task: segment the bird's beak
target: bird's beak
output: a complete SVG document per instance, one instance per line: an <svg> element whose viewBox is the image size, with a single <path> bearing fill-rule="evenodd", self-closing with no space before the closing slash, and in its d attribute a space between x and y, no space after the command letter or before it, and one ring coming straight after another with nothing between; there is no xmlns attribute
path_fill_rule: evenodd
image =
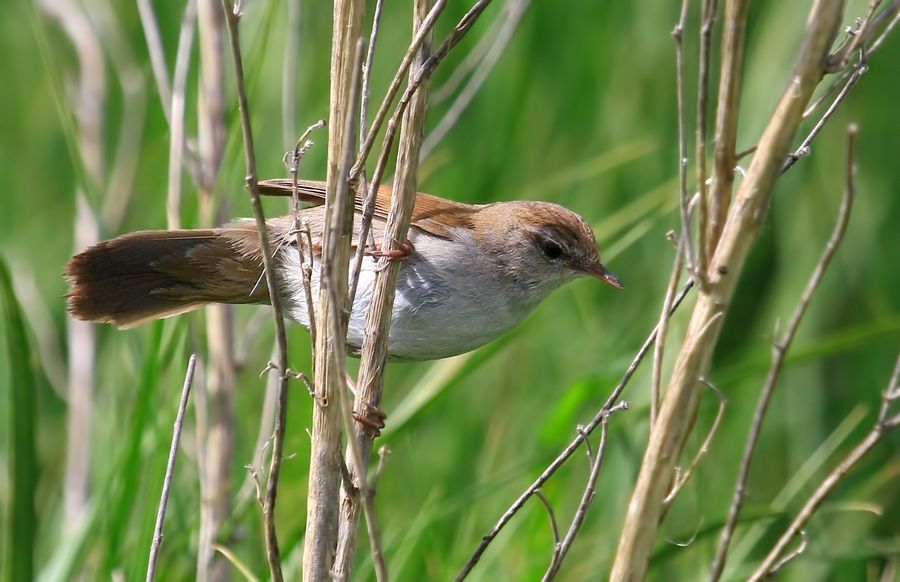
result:
<svg viewBox="0 0 900 582"><path fill-rule="evenodd" d="M599 279L620 290L624 289L621 281L600 262L598 261L586 266L582 269L585 274Z"/></svg>

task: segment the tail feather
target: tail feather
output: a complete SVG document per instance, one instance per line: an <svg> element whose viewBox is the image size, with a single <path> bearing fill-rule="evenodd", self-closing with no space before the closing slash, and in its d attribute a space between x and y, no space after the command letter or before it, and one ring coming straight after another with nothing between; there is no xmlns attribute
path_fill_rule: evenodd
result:
<svg viewBox="0 0 900 582"><path fill-rule="evenodd" d="M255 229L238 224L233 228L201 230L161 231L137 232L99 243L72 258L65 268L65 274L72 284L67 297L69 312L78 319L109 323L126 328L154 319L171 316L195 309L212 302L233 303L268 303L266 284L258 284L262 269Z"/></svg>

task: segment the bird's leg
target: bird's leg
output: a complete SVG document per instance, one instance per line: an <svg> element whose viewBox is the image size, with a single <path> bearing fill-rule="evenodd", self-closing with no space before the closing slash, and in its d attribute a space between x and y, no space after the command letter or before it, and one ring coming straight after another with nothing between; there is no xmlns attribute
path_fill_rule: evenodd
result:
<svg viewBox="0 0 900 582"><path fill-rule="evenodd" d="M371 256L381 258L381 257L386 258L389 260L399 260L404 259L410 255L415 249L412 243L408 239L401 243L399 248L383 250L380 244L376 243L371 251L367 252Z"/></svg>
<svg viewBox="0 0 900 582"><path fill-rule="evenodd" d="M386 414L378 407L368 403L363 403L364 412L358 412L354 411L353 418L360 424L371 432L373 437L380 436L381 432L385 425Z"/></svg>

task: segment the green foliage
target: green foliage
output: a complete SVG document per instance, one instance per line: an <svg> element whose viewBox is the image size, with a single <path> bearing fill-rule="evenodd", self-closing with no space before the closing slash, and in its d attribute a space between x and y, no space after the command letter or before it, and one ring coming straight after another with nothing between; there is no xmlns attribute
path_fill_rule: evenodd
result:
<svg viewBox="0 0 900 582"><path fill-rule="evenodd" d="M385 401L389 430L381 441L393 450L378 488L377 503L390 570L399 579L450 579L487 530L598 409L657 319L674 252L664 233L678 227L674 51L669 33L677 18L677 1L533 2L498 65L459 122L422 166L421 190L472 203L528 197L559 202L584 215L596 228L605 260L626 285L623 293L583 280L556 291L519 329L474 354L445 362L391 364ZM66 324L62 267L71 255L77 192L85 192L93 210L107 218L109 201L127 193L110 190L120 132L135 103L123 90L117 67L133 61L143 100L130 199L122 224L100 223L101 236L164 227L169 137L135 3L114 3L95 23L102 36L107 98L102 102L104 179L92 184L79 149L74 104L79 61L63 29L33 4L17 3L0 23L0 73L8 85L0 94L0 173L4 178L0 247L12 267L12 286L3 269L0 374L1 461L11 469L1 481L3 576L31 579L30 563L47 580L143 575L183 370L189 351L205 352L201 313L127 331L98 328L97 376L91 446L91 503L78 527L65 530L62 508L66 423L65 387L43 381L65 366ZM760 239L744 272L715 357L712 376L731 404L712 447L665 521L649 576L655 579L695 579L708 568L727 509L750 417L768 365L773 329L789 316L832 228L844 181L844 126L859 122L858 199L845 240L802 325L763 434L728 576L739 578L755 564L821 477L869 429L900 344L900 207L896 94L900 91L900 41L895 34L873 58L869 70L802 160L779 184ZM331 7L327 3L303 2L297 92L298 128L282 128L281 105L287 2L245 2L242 34L261 177L285 176L281 156L304 126L327 115ZM898 439L882 444L846 481L808 528L810 548L783 573L786 580L859 579L898 548ZM647 436L649 366L642 367L624 394L632 408L613 417L597 498L561 574L564 580L597 580L608 570ZM738 149L754 145L784 85L810 3L759 1L751 9ZM287 572L298 572L304 526L310 402L298 383L290 397L285 462L278 501L278 525ZM160 564L160 579L186 579L195 575L200 497L191 411L173 488ZM549 563L553 540L546 511L533 500L489 548L471 579L537 579ZM253 460L265 382L257 376L269 358L274 330L267 320L258 336L244 332L256 309L237 308L239 343L249 343L236 397L235 491L248 484L244 466ZM258 507L247 487L218 541L260 580L267 577ZM228 146L215 194L231 216L249 216L232 75L228 70ZM387 2L373 80L373 101L378 102L408 41L409 9L405 3ZM581 496L589 466L580 452L544 488L564 528ZM183 2L154 3L170 70L174 63ZM432 87L440 87L502 10L498 1L438 72ZM289 337L292 368L310 371L307 333L294 326ZM703 405L683 463L696 451L717 409L712 396ZM304 162L304 175L324 178L325 132ZM196 134L197 54L188 82L188 134ZM197 186L185 177L185 226L198 225ZM667 370L685 326L690 300L671 323ZM468 5L452 1L436 32L443 39ZM686 34L689 69L696 71L696 14ZM451 105L451 100L433 104L427 124L432 129ZM854 0L845 15L845 25L864 14L868 2ZM362 550L355 579L371 579L370 557ZM286 211L283 200L266 202L270 215Z"/></svg>
<svg viewBox="0 0 900 582"><path fill-rule="evenodd" d="M19 304L13 289L9 270L5 262L0 258L0 303L2 303L3 327L6 358L8 400L5 404L8 451L5 455L9 479L3 506L3 528L5 540L1 562L3 575L9 580L30 580L34 575L37 523L35 495L39 476L39 466L36 453L37 411L35 375L30 347Z"/></svg>

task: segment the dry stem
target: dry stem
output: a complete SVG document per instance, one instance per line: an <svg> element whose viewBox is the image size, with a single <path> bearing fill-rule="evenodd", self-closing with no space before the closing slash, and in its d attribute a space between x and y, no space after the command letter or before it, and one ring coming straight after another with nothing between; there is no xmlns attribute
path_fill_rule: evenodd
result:
<svg viewBox="0 0 900 582"><path fill-rule="evenodd" d="M303 579L312 582L329 580L336 546L338 525L338 494L343 463L340 447L341 423L341 399L346 388L345 375L348 273L352 234L355 190L349 187L347 179L355 150L356 103L350 102L354 78L360 78L355 66L361 33L364 4L361 0L337 0L334 4L332 41L327 184L320 270L320 292L316 315L318 333L316 338L314 367L315 387L305 545L303 560Z"/></svg>
<svg viewBox="0 0 900 582"><path fill-rule="evenodd" d="M726 220L732 189L737 158L735 152L747 22L750 0L727 0L725 8L718 101L716 115L714 149L714 170L708 198L708 218L706 238L710 256L713 254Z"/></svg>
<svg viewBox="0 0 900 582"><path fill-rule="evenodd" d="M366 519L376 578L380 582L387 581L387 570L381 545L380 530L375 513L374 502L366 479L354 480L350 473L351 469L342 460L341 469L343 491L350 491L363 497L363 509ZM363 459L358 441L354 438L354 422L347 388L339 391L341 417L344 434L348 435L348 444L346 457L351 460L351 467L359 474L365 474L364 468L367 463ZM348 102L354 106L361 103L362 70L362 38L357 43L355 59L353 68L354 74ZM342 163L342 171L346 171L353 159L353 144L356 140L355 134L357 121L356 112L352 111L346 118L347 126L344 133L347 145ZM331 576L339 580L344 580L349 577L343 571L344 563L342 559L341 548L343 540L342 531L343 521L337 524L338 530L336 561L331 571ZM346 324L341 321L337 310L333 310L329 323L331 332L334 337L346 336ZM341 300L347 300L351 304L349 298L338 298L336 291L332 287L329 291L333 305L339 305ZM347 374L346 381L352 391L358 395L358 391L354 388L352 379ZM342 358L341 366L346 367ZM339 497L334 496L335 503ZM341 325L345 326L342 331Z"/></svg>
<svg viewBox="0 0 900 582"><path fill-rule="evenodd" d="M698 380L707 374L727 306L734 293L738 277L762 223L782 164L802 118L802 112L823 75L825 59L841 19L844 3L817 0L812 7L802 45L788 85L761 139L759 148L735 198L719 244L710 266L712 289L699 297L661 407L660 415L653 429L625 521L611 575L612 580L640 580L644 577L650 552L663 510L663 500L670 485L675 464L694 419L699 397Z"/></svg>
<svg viewBox="0 0 900 582"><path fill-rule="evenodd" d="M735 486L729 511L712 567L710 580L714 581L719 579L723 573L730 543L736 528L746 493L746 488L753 457L765 417L786 356L813 295L817 289L845 233L855 194L853 167L856 128L852 125L848 130L847 179L842 202L833 232L812 274L784 333L773 346L773 361L758 400L739 471L739 476Z"/></svg>
<svg viewBox="0 0 900 582"><path fill-rule="evenodd" d="M264 272L275 322L278 353L277 364L280 377L276 400L276 415L269 475L267 480L263 516L267 559L274 582L281 582L283 578L281 570L280 553L275 526L274 513L283 452L287 408L288 382L287 343L280 294L278 287L268 233L257 184L256 164L250 115L241 53L238 27L240 16L236 6L226 0L222 0L235 70L246 167L247 167L246 186L249 192L260 243Z"/></svg>
<svg viewBox="0 0 900 582"><path fill-rule="evenodd" d="M862 19L857 20L858 24L855 28L848 28L847 32L850 38L839 50L829 56L827 63L827 71L832 72L845 68L851 57L856 50L864 46L869 36L869 27L873 20L875 13L883 0L870 0L867 14ZM882 15L883 17L890 9Z"/></svg>
<svg viewBox="0 0 900 582"><path fill-rule="evenodd" d="M378 264L370 308L366 315L366 331L361 353L360 371L354 408L355 415L364 417L380 406L388 347L390 322L397 280L401 263L383 257ZM398 154L396 175L389 213L382 241L381 249L398 249L407 238L417 187L416 178L422 134L427 106L427 86L423 85L415 93L403 116ZM375 434L358 422L349 438L348 453L358 453L358 462L350 467L351 482L345 484L342 493L340 531L335 569L336 577L343 580L349 577L356 551L360 507L359 492L363 495L363 508L371 502L365 491L368 464ZM416 37L425 23L429 0L418 0L414 6L413 32ZM414 82L414 75L426 60L430 47L430 35L426 35L412 64L409 83ZM374 513L374 509L365 512L371 538L373 537ZM372 557L383 568L383 558L379 552ZM386 568L383 574L379 573L379 580L387 577ZM354 445L358 445L358 450L352 451Z"/></svg>
<svg viewBox="0 0 900 582"><path fill-rule="evenodd" d="M844 86L825 112L794 152L788 156L780 172L785 173L801 158L810 154L810 147L812 143L824 127L825 123L831 118L839 106L844 100L852 88L863 74L869 69L864 59L857 68L855 68Z"/></svg>
<svg viewBox="0 0 900 582"><path fill-rule="evenodd" d="M685 76L684 43L683 39L689 4L689 0L682 0L681 10L678 22L672 32L672 36L676 44L676 88L678 127L679 159L679 195L682 233L679 239L683 244L684 262L696 281L700 280L697 276L696 261L690 227L690 201L691 197L688 189L687 170L688 166L687 121L685 94Z"/></svg>
<svg viewBox="0 0 900 582"><path fill-rule="evenodd" d="M701 382L715 393L719 401L719 404L716 415L710 428L700 447L688 467L688 469L681 473L677 472L671 489L664 500L666 506L665 511L672 504L691 477L702 459L707 453L712 442L724 417L728 402L722 391L713 384L707 380L701 378Z"/></svg>
<svg viewBox="0 0 900 582"><path fill-rule="evenodd" d="M423 24L417 31L401 62L377 111L371 127L361 129L367 135L361 146L357 160L350 172L350 181L354 183L362 171L377 136L405 76L424 41L429 36L434 25L444 8L447 0L437 0L425 18ZM402 109L398 106L397 112L402 114ZM383 144L382 151L386 148ZM387 144L387 135L385 140Z"/></svg>
<svg viewBox="0 0 900 582"><path fill-rule="evenodd" d="M900 426L900 412L888 417L889 405L900 397L898 382L900 378L900 357L898 357L887 389L884 393L879 414L874 427L832 471L822 482L809 498L801 510L758 567L749 578L750 582L755 582L768 577L789 560L779 559L796 535L800 534L804 526L847 474L851 471L860 460L889 433ZM800 552L793 552L789 557L794 558Z"/></svg>
<svg viewBox="0 0 900 582"><path fill-rule="evenodd" d="M458 121L486 80L504 52L517 29L521 20L528 8L531 0L510 0L505 6L502 14L498 19L503 19L489 48L468 82L441 119L423 141L421 156L422 160L428 157ZM463 66L469 66L464 61Z"/></svg>
<svg viewBox="0 0 900 582"><path fill-rule="evenodd" d="M708 259L714 251L708 240L709 208L707 176L707 134L708 130L711 38L718 6L718 0L703 0L701 6L701 18L697 108L696 115L696 158L699 199L698 242L698 263L697 268L701 277L706 277Z"/></svg>
<svg viewBox="0 0 900 582"><path fill-rule="evenodd" d="M363 245L368 239L375 206L375 198L383 176L399 123L412 97L419 86L428 81L439 63L444 59L449 52L470 29L491 0L478 0L462 18L448 37L432 55L417 68L388 123L374 172L363 202L360 231L358 239ZM429 12L415 37L375 118L350 174L349 181L355 184L361 175L375 138L384 120L389 105L399 88L399 79L409 66L408 60L418 48L430 30L444 4L443 0L439 0ZM361 255L358 249L354 275L354 279L358 278L358 269L361 264ZM355 292L355 282L352 287Z"/></svg>
<svg viewBox="0 0 900 582"><path fill-rule="evenodd" d="M615 405L640 364L649 352L656 339L658 328L654 327L640 348L618 383L604 404L589 423L579 431L578 435L554 460L505 512L491 530L482 537L481 541L456 578L457 582L465 579L477 563L492 541L532 496L537 495L541 487L578 449L583 444L587 444L587 437L597 428ZM671 311L675 312L693 286L693 281L687 281L673 302Z"/></svg>
<svg viewBox="0 0 900 582"><path fill-rule="evenodd" d="M312 296L312 270L314 263L314 252L309 224L300 218L301 205L298 182L299 178L300 162L313 144L308 138L312 132L325 126L325 120L320 120L309 126L297 140L293 151L289 152L290 156L289 172L292 180L292 210L294 217L294 233L297 249L299 266L303 280L304 296L309 324L310 341L313 361L315 358L315 349L317 333L314 304ZM304 249L309 253L308 262Z"/></svg>
<svg viewBox="0 0 900 582"><path fill-rule="evenodd" d="M650 417L650 428L654 425L658 414L661 380L666 338L672 309L672 304L680 279L686 245L684 237L690 235L684 232L679 239L676 248L676 254L669 280L657 329L657 335L654 350L651 378Z"/></svg>
<svg viewBox="0 0 900 582"><path fill-rule="evenodd" d="M371 79L370 75L374 60L380 26L384 0L376 0L376 4L373 19L371 33L361 73L362 79L359 120L359 148L361 153L368 138L368 122ZM370 231L374 210L374 198L364 200L364 208L368 210L363 212L361 230L353 261L353 270L350 277L350 287L348 295L350 306L354 303L358 287L360 272L369 242L374 248L374 240L370 240ZM363 163L360 173L359 180L363 190L367 192L367 181L365 167Z"/></svg>
<svg viewBox="0 0 900 582"><path fill-rule="evenodd" d="M155 578L158 556L163 538L163 525L169 496L185 413L193 381L196 360L196 356L192 354L189 359L185 376L181 397L174 424L172 437L160 500L158 507L153 539L150 550L146 580L148 582L152 582Z"/></svg>
<svg viewBox="0 0 900 582"><path fill-rule="evenodd" d="M542 578L543 582L549 582L555 579L564 560L587 515L588 510L596 495L596 484L605 454L607 440L609 416L614 412L627 409L627 403L623 401L610 408L601 421L601 433L597 453L591 457L591 470L581 499L569 528L564 539L559 543L557 534L556 548L558 548L554 555L550 565ZM545 499L540 498L546 503ZM587 445L587 436L585 440Z"/></svg>

